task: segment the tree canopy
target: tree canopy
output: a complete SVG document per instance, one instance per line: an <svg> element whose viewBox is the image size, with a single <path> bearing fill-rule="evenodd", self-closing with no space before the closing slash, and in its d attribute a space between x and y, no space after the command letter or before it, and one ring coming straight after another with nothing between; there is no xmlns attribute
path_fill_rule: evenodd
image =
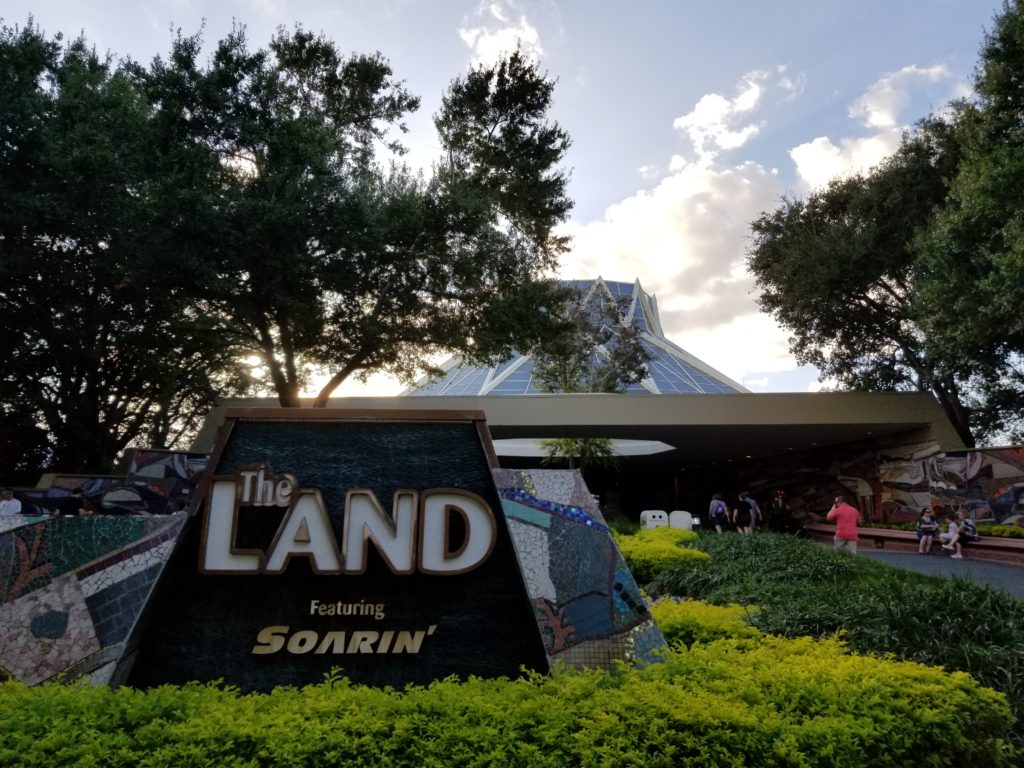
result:
<svg viewBox="0 0 1024 768"><path fill-rule="evenodd" d="M791 348L799 362L813 364L828 378L849 389L914 389L932 392L966 441L973 442L958 378L914 317L915 235L925 227L945 200L947 181L956 168L960 153L953 126L941 120L929 120L905 138L898 152L871 173L837 180L803 200L788 198L777 211L763 214L752 223L753 238L747 261L759 291L758 303L792 333Z"/></svg>
<svg viewBox="0 0 1024 768"><path fill-rule="evenodd" d="M905 135L898 151L870 173L836 180L802 200L791 197L753 222L748 264L756 280L760 305L791 332L791 349L800 362L814 364L842 389L916 389L933 393L968 446L979 440L1021 439L1024 408L1024 222L1024 11L1018 2L1007 2L985 40L975 78L976 99L949 104L943 115L926 118Z"/></svg>
<svg viewBox="0 0 1024 768"><path fill-rule="evenodd" d="M554 229L568 214L567 172L559 168L570 138L548 115L555 84L518 52L452 80L435 121L443 150L429 173L415 173L401 162L404 118L419 105L380 55L342 55L333 42L303 29L279 30L266 49L250 50L243 27L236 28L204 58L201 37L178 35L168 55L146 64L98 56L85 40L48 39L32 22L0 34L0 306L9 324L0 346L6 364L0 377L1 455L20 456L23 467L57 466L66 471L106 471L127 445L179 446L218 396L270 390L288 406L315 380L321 383L317 404L321 406L344 379L386 370L408 380L429 368L441 352L490 361L549 336L560 307L559 291L541 277L567 245Z"/></svg>
<svg viewBox="0 0 1024 768"><path fill-rule="evenodd" d="M546 119L554 85L517 51L495 66L479 66L451 83L435 121L443 150L428 178L400 164L378 162L378 149L400 155L404 116L419 106L380 55L343 57L332 42L302 29L280 30L267 50L250 51L241 28L220 42L208 66L199 64L200 38L179 37L167 62L159 60L139 77L166 131L187 136L215 158L215 176L206 178L209 209L197 229L181 221L182 237L206 244L198 252L209 312L221 318L236 344L259 358L282 405L294 405L314 374L327 374L316 402L320 406L346 378L385 370L408 380L429 367L433 355L455 352L484 358L507 353L537 322L513 328L498 310L550 268L566 243L551 231L567 215L566 174L556 168L569 145L568 135ZM539 302L542 293L536 289L528 295Z"/></svg>
<svg viewBox="0 0 1024 768"><path fill-rule="evenodd" d="M70 470L109 470L117 454L134 441L173 447L214 401L219 384L230 390L234 362L202 321L183 313L182 298L163 284L169 269L166 247L154 227L154 212L164 206L163 159L154 148L149 108L129 78L108 58L101 58L80 38L65 46L29 26L21 30L0 29L0 175L0 306L6 326L0 337L0 409L5 450L20 458L8 467L17 472L48 464Z"/></svg>

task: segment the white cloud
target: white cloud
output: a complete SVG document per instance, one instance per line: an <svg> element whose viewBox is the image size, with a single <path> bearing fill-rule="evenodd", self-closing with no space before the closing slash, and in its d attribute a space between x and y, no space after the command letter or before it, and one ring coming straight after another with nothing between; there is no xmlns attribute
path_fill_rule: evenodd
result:
<svg viewBox="0 0 1024 768"><path fill-rule="evenodd" d="M797 146L789 151L805 191L822 187L835 179L869 171L897 149L907 121L903 114L916 92L940 86L942 103L969 93L966 84L954 77L943 64L925 68L909 65L897 71L885 74L849 105L848 115L875 132L865 136L840 138L836 141L823 136ZM912 114L911 119L922 116Z"/></svg>
<svg viewBox="0 0 1024 768"><path fill-rule="evenodd" d="M898 148L902 132L897 129L891 129L863 138L840 138L838 146L826 137L820 137L791 149L789 153L795 164L798 175L808 190L823 187L833 180L859 173L866 173Z"/></svg>
<svg viewBox="0 0 1024 768"><path fill-rule="evenodd" d="M761 81L765 78L762 72L751 72L744 76L739 85L737 94L732 100L714 93L704 95L690 112L679 117L674 122L674 127L685 132L698 156L706 160L715 157L720 150L738 148L759 132L758 125L751 123L741 126L735 126L745 114L757 107L762 91Z"/></svg>
<svg viewBox="0 0 1024 768"><path fill-rule="evenodd" d="M784 101L791 101L802 95L806 82L806 77L804 73L797 73L791 76L786 65L781 65L775 69L778 77L777 82L778 87L785 93Z"/></svg>
<svg viewBox="0 0 1024 768"><path fill-rule="evenodd" d="M648 164L637 169L640 176L646 180L651 180L657 178L660 174L659 169L655 166Z"/></svg>
<svg viewBox="0 0 1024 768"><path fill-rule="evenodd" d="M518 11L517 5L509 0L494 0L490 2L484 1L478 7L471 20L467 17L458 31L460 37L473 52L473 64L489 64L497 61L504 55L518 49L531 59L537 60L544 54L538 31L527 19L525 14Z"/></svg>
<svg viewBox="0 0 1024 768"><path fill-rule="evenodd" d="M900 123L901 113L910 100L910 91L927 83L937 83L953 79L952 73L942 64L926 68L909 65L895 72L888 73L869 87L867 91L850 105L849 112L850 117L861 119L866 127L884 129L897 127Z"/></svg>
<svg viewBox="0 0 1024 768"><path fill-rule="evenodd" d="M782 190L776 172L751 161L735 166L703 162L686 163L680 159L674 165L674 172L662 179L653 189L642 191L608 208L601 220L585 223L571 222L565 231L573 236L573 251L563 257L559 275L565 278L586 278L601 275L607 279L630 281L638 277L646 290L657 295L661 317L667 337L738 382L749 373L789 370L797 366L788 351L787 337L767 315L761 314L752 293L753 283L744 266L749 224L762 210L773 208Z"/></svg>
<svg viewBox="0 0 1024 768"><path fill-rule="evenodd" d="M756 70L746 73L737 85L735 96L731 98L715 93L705 94L691 111L675 119L673 126L687 136L698 159L705 163L711 161L723 151L738 149L759 133L765 123L750 119L753 113L765 100L767 94L774 92L775 98L790 102L802 93L805 79L803 73L791 74L784 64L772 70Z"/></svg>

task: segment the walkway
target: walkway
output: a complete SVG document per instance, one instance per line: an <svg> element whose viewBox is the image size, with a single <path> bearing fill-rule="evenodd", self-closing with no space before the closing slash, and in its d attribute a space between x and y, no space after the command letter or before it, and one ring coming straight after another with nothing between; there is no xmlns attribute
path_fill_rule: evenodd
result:
<svg viewBox="0 0 1024 768"><path fill-rule="evenodd" d="M878 560L900 568L927 574L946 577L958 575L976 584L984 584L1003 590L1024 601L1024 566L972 559L955 560L939 555L919 555L915 553L895 552L863 548L859 548L858 554Z"/></svg>

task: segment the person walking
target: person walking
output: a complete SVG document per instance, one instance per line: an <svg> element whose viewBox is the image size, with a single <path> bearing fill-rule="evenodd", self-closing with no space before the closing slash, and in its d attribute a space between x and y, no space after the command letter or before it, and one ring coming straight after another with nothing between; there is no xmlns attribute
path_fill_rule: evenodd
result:
<svg viewBox="0 0 1024 768"><path fill-rule="evenodd" d="M827 515L827 520L836 522L836 532L834 538L834 550L845 551L856 555L858 540L857 526L860 522L860 514L858 510L847 503L844 496L840 495L835 498L834 503Z"/></svg>
<svg viewBox="0 0 1024 768"><path fill-rule="evenodd" d="M744 534L751 534L753 531L753 520L754 510L753 506L748 503L747 492L743 491L739 495L737 504L733 512L732 520L739 533Z"/></svg>
<svg viewBox="0 0 1024 768"><path fill-rule="evenodd" d="M767 530L775 532L784 532L789 531L792 527L792 512L785 496L785 492L781 489L777 489L769 505L767 518L765 522Z"/></svg>
<svg viewBox="0 0 1024 768"><path fill-rule="evenodd" d="M739 496L739 500L736 504L736 509L733 520L736 524L736 529L742 534L751 534L758 529L758 522L761 518L761 509L750 493L745 490Z"/></svg>
<svg viewBox="0 0 1024 768"><path fill-rule="evenodd" d="M727 506L723 500L721 493L715 493L713 496L709 506L709 517L718 534L723 533L723 527L728 520L728 510Z"/></svg>

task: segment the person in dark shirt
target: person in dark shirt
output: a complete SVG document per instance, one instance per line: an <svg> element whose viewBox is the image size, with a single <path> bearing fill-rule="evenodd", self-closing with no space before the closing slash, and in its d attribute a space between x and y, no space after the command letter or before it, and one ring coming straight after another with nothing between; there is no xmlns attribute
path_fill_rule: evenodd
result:
<svg viewBox="0 0 1024 768"><path fill-rule="evenodd" d="M84 508L82 492L80 489L76 489L67 497L60 500L57 506L57 516L75 516L85 512Z"/></svg>

